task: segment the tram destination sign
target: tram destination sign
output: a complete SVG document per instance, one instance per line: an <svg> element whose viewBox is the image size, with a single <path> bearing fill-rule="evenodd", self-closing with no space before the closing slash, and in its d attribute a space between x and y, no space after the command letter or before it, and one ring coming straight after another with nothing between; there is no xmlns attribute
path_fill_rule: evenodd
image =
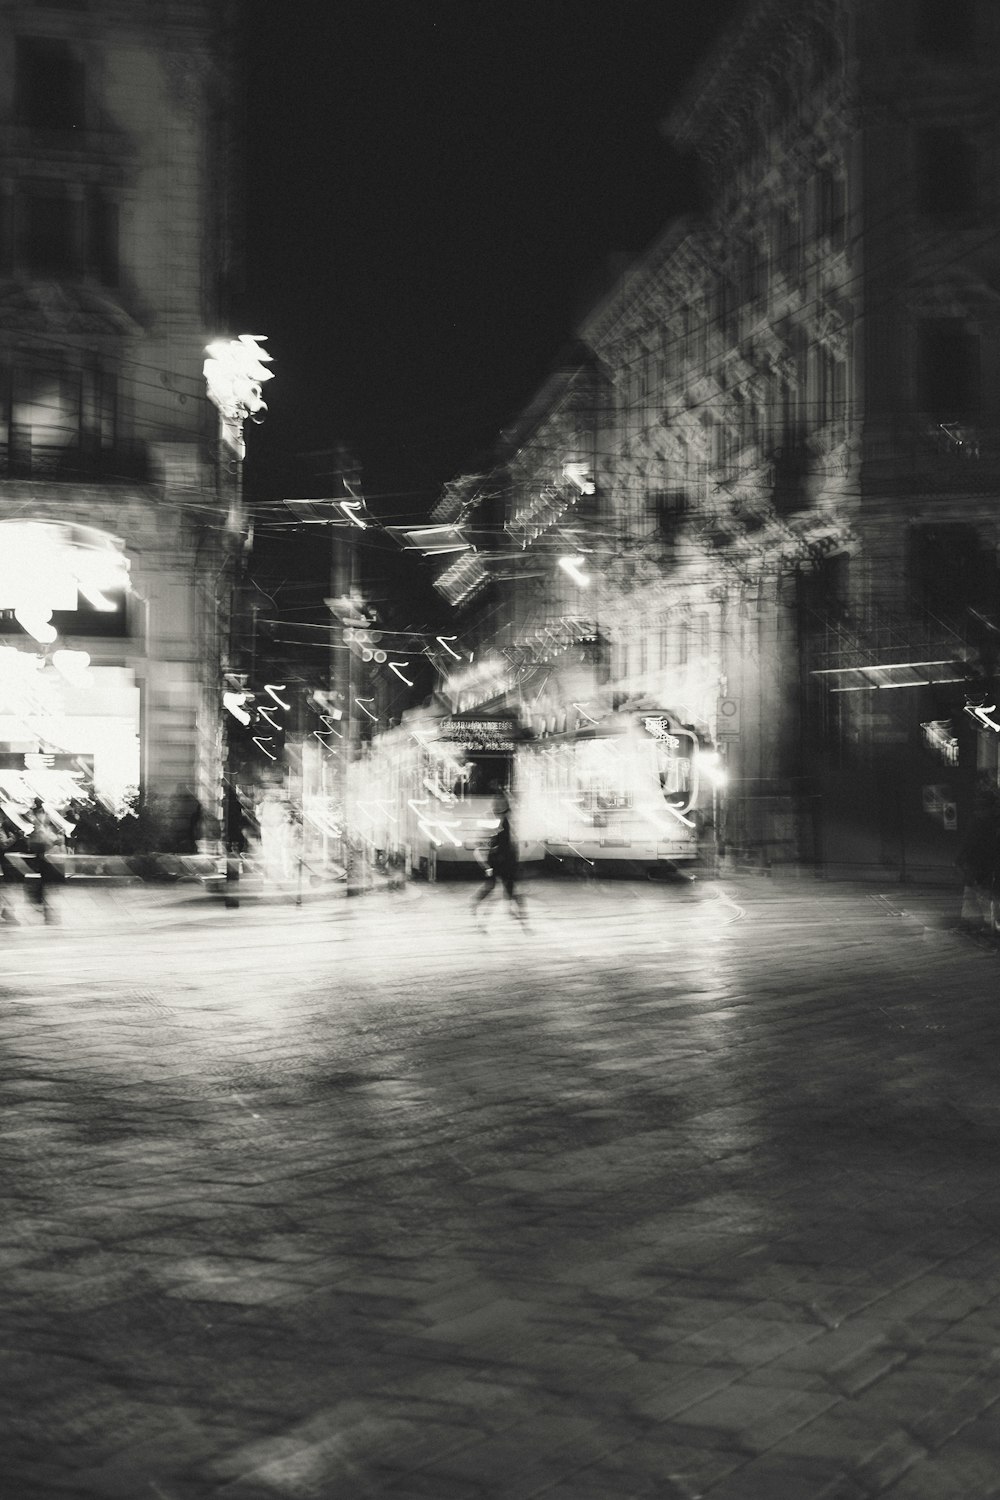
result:
<svg viewBox="0 0 1000 1500"><path fill-rule="evenodd" d="M437 738L442 742L459 744L470 752L502 753L512 751L515 746L517 726L513 719L465 718L456 717L442 721Z"/></svg>
<svg viewBox="0 0 1000 1500"><path fill-rule="evenodd" d="M0 751L0 770L34 771L45 770L80 772L93 774L94 756L58 753L10 751Z"/></svg>

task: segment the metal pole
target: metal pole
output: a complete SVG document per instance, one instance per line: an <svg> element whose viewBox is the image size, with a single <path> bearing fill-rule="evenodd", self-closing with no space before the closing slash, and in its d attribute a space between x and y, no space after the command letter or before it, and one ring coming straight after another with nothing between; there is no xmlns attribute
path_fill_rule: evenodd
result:
<svg viewBox="0 0 1000 1500"><path fill-rule="evenodd" d="M238 793L237 768L232 739L227 726L226 747L224 830L226 866L225 903L226 909L238 909L240 904L239 887L241 871L241 856L238 846L241 838L242 812ZM229 517L237 530L236 551L233 564L231 620L229 650L231 665L236 661L235 651L239 643L239 629L242 613L241 598L244 557L242 459L237 456L233 461L234 493ZM220 454L225 453L225 444L220 440Z"/></svg>

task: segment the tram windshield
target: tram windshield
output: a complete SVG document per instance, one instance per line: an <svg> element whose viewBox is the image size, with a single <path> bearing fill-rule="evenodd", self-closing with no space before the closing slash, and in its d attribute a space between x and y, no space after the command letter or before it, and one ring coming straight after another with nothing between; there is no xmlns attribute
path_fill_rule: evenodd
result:
<svg viewBox="0 0 1000 1500"><path fill-rule="evenodd" d="M442 753L436 748L434 753L428 753L423 778L423 787L442 802L461 802L473 798L489 798L499 789L509 786L512 772L510 755L469 755L455 754L449 746L449 753Z"/></svg>
<svg viewBox="0 0 1000 1500"><path fill-rule="evenodd" d="M641 743L646 755L650 761L663 798L669 805L685 811L694 800L695 790L693 764L696 742L693 732L676 726L665 714L650 714L640 718Z"/></svg>
<svg viewBox="0 0 1000 1500"><path fill-rule="evenodd" d="M617 814L646 811L664 803L677 812L687 812L696 797L694 765L695 737L691 731L680 728L664 713L637 716L611 734L600 734L576 742L573 758L574 802L580 813L599 822Z"/></svg>

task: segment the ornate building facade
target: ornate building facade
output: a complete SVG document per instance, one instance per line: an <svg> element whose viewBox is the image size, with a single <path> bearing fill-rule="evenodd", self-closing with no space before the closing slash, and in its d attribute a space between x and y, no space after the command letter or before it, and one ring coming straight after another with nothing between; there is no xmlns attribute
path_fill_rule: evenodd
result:
<svg viewBox="0 0 1000 1500"><path fill-rule="evenodd" d="M236 235L231 8L180 0L31 5L7 0L0 9L0 605L0 760L10 796L33 791L56 803L75 788L118 802L131 786L165 797L186 786L212 809L221 797L220 669L228 647L232 567L240 530L238 461L221 457L216 414L206 398L202 369L206 344L220 333Z"/></svg>
<svg viewBox="0 0 1000 1500"><path fill-rule="evenodd" d="M667 430L703 467L696 509L722 522L721 563L747 558L762 605L758 659L770 681L734 739L731 813L766 769L790 782L773 790L791 799L798 850L837 866L909 872L950 866L955 854L956 807L969 803L976 774L996 764L994 736L964 715L965 699L997 624L996 511L998 468L1000 209L996 170L1000 131L990 104L1000 83L1000 14L980 0L949 6L937 0L816 0L810 5L758 2L706 66L665 128L701 161L709 206L698 235L706 268L696 359L687 345L681 388L673 387ZM735 842L768 840L761 820L744 817L733 828ZM744 710L754 701L753 683L740 693ZM746 737L755 720L758 750Z"/></svg>
<svg viewBox="0 0 1000 1500"><path fill-rule="evenodd" d="M984 774L995 782L1000 729L965 709L990 702L1000 629L997 504L1000 476L1000 123L992 104L1000 87L1000 12L986 0L751 0L664 125L665 134L699 164L704 204L698 216L670 223L586 316L577 333L603 383L591 425L595 495L573 525L575 544L592 577L586 612L607 652L600 692L613 706L668 706L721 751L729 788L716 825L721 851L760 865L800 859L893 877L952 868L963 813ZM542 423L534 401L523 421L539 437L504 460L509 574L527 549L569 547L564 517L548 513L574 432L552 430L560 398L553 387ZM535 609L571 622L585 594L555 598L551 557L529 596ZM521 627L523 589L508 581L492 644ZM549 718L572 712L554 674ZM452 568L497 573L482 557L464 556ZM509 675L494 686L516 696L525 682Z"/></svg>
<svg viewBox="0 0 1000 1500"><path fill-rule="evenodd" d="M500 435L488 473L464 477L447 487L430 521L441 530L443 547L452 536L462 549L438 565L435 587L454 606L465 659L460 665L440 658L442 695L453 712L516 713L538 736L564 731L574 723L574 704L596 699L607 676L607 651L596 612L600 590L589 566L603 550L604 518L597 495L597 472L609 397L605 374L589 350L575 345L564 351L531 401Z"/></svg>

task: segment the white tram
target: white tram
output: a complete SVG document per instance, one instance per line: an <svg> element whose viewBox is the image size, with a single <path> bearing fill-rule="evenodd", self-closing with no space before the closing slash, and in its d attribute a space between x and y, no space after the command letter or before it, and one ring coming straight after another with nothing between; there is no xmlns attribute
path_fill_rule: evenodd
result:
<svg viewBox="0 0 1000 1500"><path fill-rule="evenodd" d="M669 710L613 713L563 734L536 739L526 736L514 717L434 714L423 710L406 716L402 724L376 737L350 769L348 823L356 841L372 856L434 880L447 867L478 867L496 821L492 803L498 788L507 792L513 803L512 827L522 862L553 861L586 871L617 865L647 867L681 864L698 858L701 829L718 780L717 755L702 748L696 733Z"/></svg>
<svg viewBox="0 0 1000 1500"><path fill-rule="evenodd" d="M522 804L530 812L547 856L581 869L620 864L648 867L689 862L698 857L704 804L711 806L717 756L702 749L697 734L669 710L616 713L534 744L519 777Z"/></svg>
<svg viewBox="0 0 1000 1500"><path fill-rule="evenodd" d="M518 721L506 716L442 715L419 711L405 716L402 724L374 738L363 757L350 767L348 814L352 834L375 858L403 866L410 872L434 879L448 866L482 867L483 853L497 822L492 803L497 791L504 790L517 804L520 757ZM516 810L513 825L521 859L529 862L542 855Z"/></svg>

